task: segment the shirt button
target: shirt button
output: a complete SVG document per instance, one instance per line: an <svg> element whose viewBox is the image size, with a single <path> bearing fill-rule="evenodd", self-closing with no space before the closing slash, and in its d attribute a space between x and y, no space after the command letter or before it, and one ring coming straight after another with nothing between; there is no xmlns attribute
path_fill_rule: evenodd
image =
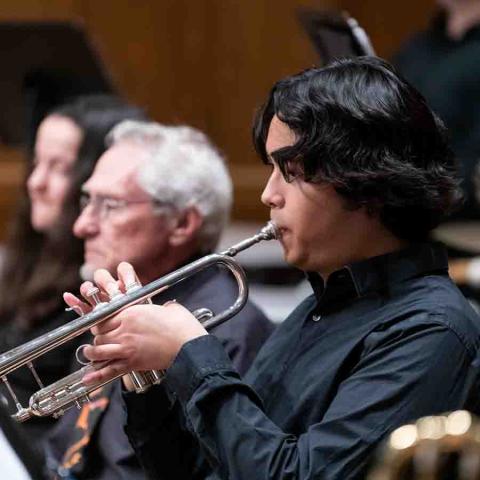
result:
<svg viewBox="0 0 480 480"><path fill-rule="evenodd" d="M320 321L322 317L320 316L322 315L313 315L312 318L313 321L316 322Z"/></svg>

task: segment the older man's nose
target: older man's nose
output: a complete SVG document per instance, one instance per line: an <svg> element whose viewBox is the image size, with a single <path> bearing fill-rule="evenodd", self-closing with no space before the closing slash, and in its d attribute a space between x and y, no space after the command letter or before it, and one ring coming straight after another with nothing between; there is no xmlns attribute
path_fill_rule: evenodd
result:
<svg viewBox="0 0 480 480"><path fill-rule="evenodd" d="M79 216L75 222L73 228L73 232L76 237L83 239L87 238L98 233L99 227L97 216L92 214L92 209L90 205L85 208L81 212Z"/></svg>

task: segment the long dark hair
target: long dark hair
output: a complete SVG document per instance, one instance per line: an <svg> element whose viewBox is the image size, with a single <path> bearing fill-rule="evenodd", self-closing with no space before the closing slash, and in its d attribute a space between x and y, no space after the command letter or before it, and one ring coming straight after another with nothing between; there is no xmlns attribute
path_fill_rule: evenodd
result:
<svg viewBox="0 0 480 480"><path fill-rule="evenodd" d="M67 290L77 290L81 280L78 271L83 259L83 242L73 236L72 230L73 224L79 213L79 198L82 185L92 173L96 161L105 150L105 137L114 125L126 119L146 120L146 117L142 110L126 104L117 97L109 95L88 95L81 97L50 112L47 116L56 115L71 119L82 130L82 139L71 176L71 184L64 203L63 211L54 228L47 233L36 232L32 227L30 217L31 206L26 187L26 179L23 184L21 197L14 220L11 225L6 246L5 260L0 277L0 322L17 321L23 328L30 328L41 322L43 318L61 308L63 304L62 293ZM31 174L34 165L30 160L26 178Z"/></svg>
<svg viewBox="0 0 480 480"><path fill-rule="evenodd" d="M456 175L454 157L449 147L444 126L428 107L423 97L394 71L388 63L372 56L338 60L323 68L311 69L277 82L271 91L266 103L258 113L254 127L254 144L263 162L270 163L265 147L269 127L274 114L296 134L296 144L277 151L272 155L288 182L289 165L296 164L306 181L316 183L329 182L352 209L364 207L373 215L378 215L384 226L399 238L419 242L449 214L458 203L461 196Z"/></svg>

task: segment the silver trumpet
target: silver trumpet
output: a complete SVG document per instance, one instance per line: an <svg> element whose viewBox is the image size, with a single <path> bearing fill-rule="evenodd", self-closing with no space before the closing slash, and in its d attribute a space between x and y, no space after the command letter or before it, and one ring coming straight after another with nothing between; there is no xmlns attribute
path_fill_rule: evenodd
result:
<svg viewBox="0 0 480 480"><path fill-rule="evenodd" d="M135 285L124 294L117 295L108 302L98 303L92 311L37 338L0 355L0 378L5 384L17 408L17 412L11 416L15 419L22 422L36 416L60 416L68 408L74 405L78 407L90 400L89 395L98 388L116 379L121 375L87 386L81 381L85 374L104 365L90 363L73 373L48 386L44 387L32 364L33 360L62 344L80 335L100 323L114 316L123 310L133 305L148 302L150 298L212 265L223 265L230 270L238 284L238 296L232 305L216 315L206 309L200 309L193 312L206 329L211 329L229 319L242 309L248 299L248 287L244 271L233 258L238 253L262 241L276 239L278 235L276 226L270 222L255 235L240 242L221 253L207 255L144 286ZM27 409L21 405L7 379L9 373L23 366L28 366L41 389L31 395ZM152 385L160 382L163 375L160 371L148 371L146 372L131 372L130 377L137 393L144 391Z"/></svg>

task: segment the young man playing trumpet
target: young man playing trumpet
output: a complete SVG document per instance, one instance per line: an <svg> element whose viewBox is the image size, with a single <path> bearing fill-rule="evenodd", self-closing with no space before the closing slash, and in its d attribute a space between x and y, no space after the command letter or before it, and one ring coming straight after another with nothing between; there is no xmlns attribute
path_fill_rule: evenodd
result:
<svg viewBox="0 0 480 480"><path fill-rule="evenodd" d="M91 360L110 363L84 378L89 383L131 370L156 369L167 370L163 385L144 395L125 394L128 411L127 432L150 478L295 479L362 479L372 448L394 428L415 418L461 407L475 408L472 385L477 376L474 361L480 341L480 330L477 316L448 277L447 260L442 246L427 242L428 234L459 200L453 160L442 125L418 93L379 58L363 58L340 60L320 69L313 69L277 82L257 118L254 131L256 148L272 172L261 198L278 227L286 261L306 271L314 291L269 338L243 380L218 343L187 310L176 302L162 306L140 305L129 308L94 329L95 345L84 350ZM94 275L98 285L106 291L116 288L117 282L104 270ZM136 278L133 268L124 262L117 268L121 286ZM160 453L165 448L178 453L167 458ZM181 417L171 407L180 404Z"/></svg>

